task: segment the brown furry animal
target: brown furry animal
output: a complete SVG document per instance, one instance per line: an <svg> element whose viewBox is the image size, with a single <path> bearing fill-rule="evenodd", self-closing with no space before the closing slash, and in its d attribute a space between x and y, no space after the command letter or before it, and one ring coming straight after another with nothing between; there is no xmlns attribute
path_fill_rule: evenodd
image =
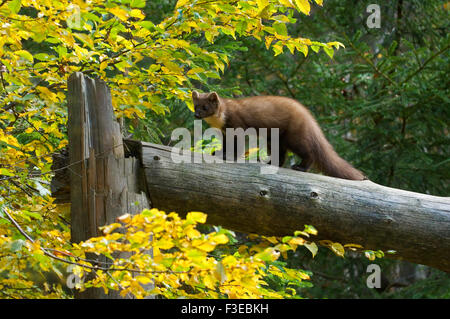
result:
<svg viewBox="0 0 450 319"><path fill-rule="evenodd" d="M259 96L236 99L221 98L216 92L208 93L200 93L195 90L192 94L195 110L195 117L204 120L210 125L223 131L227 128L241 128L245 130L249 128L268 128L278 128L280 136L279 147L280 152L279 163L282 166L288 149L302 158L301 164L295 165L294 169L306 171L312 166L329 176L352 180L364 180L365 176L337 154L331 145L327 140L313 116L302 104L290 98L275 96Z"/></svg>

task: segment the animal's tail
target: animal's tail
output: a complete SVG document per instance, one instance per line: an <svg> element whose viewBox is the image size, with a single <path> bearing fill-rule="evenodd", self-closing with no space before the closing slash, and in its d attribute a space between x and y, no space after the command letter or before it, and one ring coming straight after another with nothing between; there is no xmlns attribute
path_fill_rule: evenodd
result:
<svg viewBox="0 0 450 319"><path fill-rule="evenodd" d="M335 151L333 147L326 138L318 125L312 128L314 134L311 134L309 143L311 154L312 152L314 165L322 172L330 176L344 179L355 180L362 180L366 179L363 173L356 169L349 163L340 157Z"/></svg>

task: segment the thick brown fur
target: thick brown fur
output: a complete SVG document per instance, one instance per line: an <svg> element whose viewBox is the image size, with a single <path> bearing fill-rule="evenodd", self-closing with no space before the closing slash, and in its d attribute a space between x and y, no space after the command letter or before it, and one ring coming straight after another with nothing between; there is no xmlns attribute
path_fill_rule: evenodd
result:
<svg viewBox="0 0 450 319"><path fill-rule="evenodd" d="M318 124L311 113L301 104L295 100L286 97L272 96L259 96L236 99L228 99L219 97L217 93L199 93L195 91L192 94L195 110L195 117L203 119L212 126L224 130L228 128L241 128L245 130L249 128L268 128L279 128L280 140L280 166L282 166L288 149L302 158L302 163L292 168L306 171L312 166L329 176L352 180L364 180L365 176L337 154L332 145L328 142Z"/></svg>

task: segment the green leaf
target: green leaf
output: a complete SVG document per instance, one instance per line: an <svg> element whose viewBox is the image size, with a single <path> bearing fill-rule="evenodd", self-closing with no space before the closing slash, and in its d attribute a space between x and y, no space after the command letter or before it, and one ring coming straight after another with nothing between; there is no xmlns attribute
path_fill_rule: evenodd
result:
<svg viewBox="0 0 450 319"><path fill-rule="evenodd" d="M309 237L309 234L307 232L303 231L295 231L294 234L294 236L302 236Z"/></svg>
<svg viewBox="0 0 450 319"><path fill-rule="evenodd" d="M146 1L144 0L131 0L130 6L133 8L144 8L146 4Z"/></svg>
<svg viewBox="0 0 450 319"><path fill-rule="evenodd" d="M66 57L68 52L67 53L67 48L62 45L60 45L56 47L55 50L58 54L60 59L61 58Z"/></svg>
<svg viewBox="0 0 450 319"><path fill-rule="evenodd" d="M34 55L34 58L41 61L46 61L53 60L56 58L53 56L51 56L46 53L39 53Z"/></svg>
<svg viewBox="0 0 450 319"><path fill-rule="evenodd" d="M315 257L315 255L316 255L318 251L318 247L317 246L314 242L309 242L311 243L305 243L304 246L311 252L313 257Z"/></svg>
<svg viewBox="0 0 450 319"><path fill-rule="evenodd" d="M16 14L20 11L21 5L21 0L13 0L8 2L8 6L12 13Z"/></svg>
<svg viewBox="0 0 450 319"><path fill-rule="evenodd" d="M27 216L31 217L37 220L41 220L42 218L42 216L38 213L25 210L22 210L22 213Z"/></svg>
<svg viewBox="0 0 450 319"><path fill-rule="evenodd" d="M214 37L210 31L205 31L205 38L206 38L208 42L213 43Z"/></svg>
<svg viewBox="0 0 450 319"><path fill-rule="evenodd" d="M319 49L320 51L320 46L315 45L311 45L310 48L316 53L318 53Z"/></svg>
<svg viewBox="0 0 450 319"><path fill-rule="evenodd" d="M33 57L28 51L24 50L17 50L19 51L15 51L15 55L16 54L25 59L31 62L35 61L34 60Z"/></svg>
<svg viewBox="0 0 450 319"><path fill-rule="evenodd" d="M208 71L204 72L205 75L210 78L221 79L220 75L216 72L212 71Z"/></svg>
<svg viewBox="0 0 450 319"><path fill-rule="evenodd" d="M224 34L232 36L235 40L236 38L235 34L235 30L234 28L226 27L222 27L221 30Z"/></svg>
<svg viewBox="0 0 450 319"><path fill-rule="evenodd" d="M149 31L153 31L155 30L155 26L153 22L149 21L141 21L137 23L139 25L149 30Z"/></svg>
<svg viewBox="0 0 450 319"><path fill-rule="evenodd" d="M273 25L273 27L278 34L285 36L289 35L288 34L287 28L285 23L279 22L274 22Z"/></svg>
<svg viewBox="0 0 450 319"><path fill-rule="evenodd" d="M307 225L303 226L305 227L304 231L308 233L313 235L317 235L318 231L311 225Z"/></svg>
<svg viewBox="0 0 450 319"><path fill-rule="evenodd" d="M15 176L15 174L7 169L5 168L0 168L0 175L11 176Z"/></svg>
<svg viewBox="0 0 450 319"><path fill-rule="evenodd" d="M14 241L11 244L11 248L10 248L12 252L16 252L20 251L25 243L25 240L19 239Z"/></svg>
<svg viewBox="0 0 450 319"><path fill-rule="evenodd" d="M282 238L282 242L285 243L292 239L292 236L286 236Z"/></svg>
<svg viewBox="0 0 450 319"><path fill-rule="evenodd" d="M246 20L242 20L238 22L236 26L236 32L240 35L241 35L246 31L248 24Z"/></svg>
<svg viewBox="0 0 450 319"><path fill-rule="evenodd" d="M323 48L327 55L332 59L333 59L334 51L333 49L326 46L323 47Z"/></svg>

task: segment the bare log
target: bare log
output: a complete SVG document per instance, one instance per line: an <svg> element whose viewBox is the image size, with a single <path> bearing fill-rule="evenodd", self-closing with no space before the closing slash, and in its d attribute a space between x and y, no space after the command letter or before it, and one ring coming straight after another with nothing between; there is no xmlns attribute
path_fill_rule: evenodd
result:
<svg viewBox="0 0 450 319"><path fill-rule="evenodd" d="M305 224L314 225L319 231L318 239L326 239L345 244L350 243L362 245L366 249L396 250L396 258L430 266L450 272L450 198L433 196L381 186L370 181L352 181L286 169L279 169L278 174L260 175L261 164L249 164L227 163L215 164L197 163L174 163L171 157L172 148L154 144L142 143L142 159L153 206L163 210L184 213L191 211L200 211L208 213L208 223L243 232L282 236L291 235L297 230L303 230ZM192 155L187 156L190 160Z"/></svg>

